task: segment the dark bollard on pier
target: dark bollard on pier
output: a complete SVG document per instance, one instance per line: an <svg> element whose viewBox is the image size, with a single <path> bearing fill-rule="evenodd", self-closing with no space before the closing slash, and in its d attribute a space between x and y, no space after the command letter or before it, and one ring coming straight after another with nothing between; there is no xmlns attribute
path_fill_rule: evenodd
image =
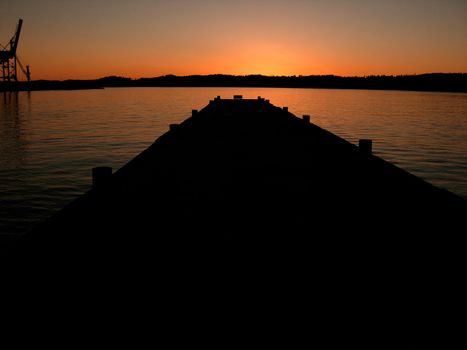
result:
<svg viewBox="0 0 467 350"><path fill-rule="evenodd" d="M97 189L101 188L110 182L110 181L112 174L112 168L103 166L104 167L96 167L92 168L92 182L93 188L97 188Z"/></svg>
<svg viewBox="0 0 467 350"><path fill-rule="evenodd" d="M307 123L310 123L310 115L303 115L302 119Z"/></svg>
<svg viewBox="0 0 467 350"><path fill-rule="evenodd" d="M370 139L360 139L359 142L359 147L360 151L364 154L371 155L372 153L372 140Z"/></svg>

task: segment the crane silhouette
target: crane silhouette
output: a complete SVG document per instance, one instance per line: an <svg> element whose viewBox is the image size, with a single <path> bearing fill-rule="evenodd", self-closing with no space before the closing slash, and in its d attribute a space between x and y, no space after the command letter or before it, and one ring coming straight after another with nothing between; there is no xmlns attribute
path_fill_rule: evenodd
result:
<svg viewBox="0 0 467 350"><path fill-rule="evenodd" d="M26 77L28 82L30 81L30 75L29 66L24 67L22 63L21 63L17 54L17 49L21 31L23 20L20 18L14 35L6 46L1 45L0 50L0 61L2 68L2 80L10 82L13 81L18 81L17 68L17 64L23 73Z"/></svg>

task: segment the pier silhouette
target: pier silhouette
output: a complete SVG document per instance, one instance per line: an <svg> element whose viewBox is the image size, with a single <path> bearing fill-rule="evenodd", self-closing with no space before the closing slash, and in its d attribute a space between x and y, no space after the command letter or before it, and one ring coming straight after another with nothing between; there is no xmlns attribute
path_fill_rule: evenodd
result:
<svg viewBox="0 0 467 350"><path fill-rule="evenodd" d="M123 235L113 234L103 240L127 240L127 232L155 232L140 234L142 240L194 242L271 242L329 240L328 235L309 233L316 231L316 227L323 227L353 244L360 239L363 247L368 239L384 239L385 233L393 237L386 244L400 245L394 238L421 243L418 235L431 236L428 232L420 232L422 227L447 230L465 204L464 200L445 190L440 189L373 155L371 140L361 140L359 148L309 122L310 116L299 119L285 108L277 108L264 99L246 100L237 95L232 100L215 98L201 111L193 111L193 116L179 125L174 125L149 148L113 175L106 169L96 169L96 183L92 190L37 230L41 232L28 235L31 240L52 238L65 240L74 236L50 233L73 230L78 234L96 229L100 232L123 231ZM353 234L343 233L356 228Z"/></svg>
<svg viewBox="0 0 467 350"><path fill-rule="evenodd" d="M47 266L48 273L102 288L111 294L124 280L126 295L143 308L155 294L178 308L195 308L201 302L209 313L220 306L223 310L218 318L230 325L242 318L237 311L257 309L264 326L274 322L266 316L272 312L283 317L297 317L304 310L318 318L315 328L321 330L320 342L335 338L338 331L346 338L336 341L347 345L351 338L405 336L424 337L446 316L442 305L456 302L455 297L447 301L445 291L454 287L462 255L459 244L465 224L466 203L463 199L422 180L372 154L372 140L363 140L356 146L313 124L313 116L296 117L285 107L275 107L264 98L248 99L236 96L232 99L214 98L207 106L179 124L174 124L147 149L115 173L109 168L94 168L92 189L22 238L13 256L23 263L28 260L35 266ZM169 316L171 311L163 306L159 311Z"/></svg>

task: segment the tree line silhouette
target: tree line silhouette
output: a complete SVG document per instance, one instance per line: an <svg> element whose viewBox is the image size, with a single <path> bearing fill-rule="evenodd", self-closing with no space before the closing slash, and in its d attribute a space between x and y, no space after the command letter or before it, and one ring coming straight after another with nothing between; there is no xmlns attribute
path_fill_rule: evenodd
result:
<svg viewBox="0 0 467 350"><path fill-rule="evenodd" d="M343 77L334 75L284 76L246 75L227 75L223 74L179 76L173 75L167 75L156 77L135 79L117 76L110 76L94 80L65 80L61 81L47 80L38 80L30 82L0 83L0 90L43 90L66 89L87 89L113 87L236 87L311 88L352 89L397 90L424 91L467 92L467 73L429 73L414 75L382 75Z"/></svg>

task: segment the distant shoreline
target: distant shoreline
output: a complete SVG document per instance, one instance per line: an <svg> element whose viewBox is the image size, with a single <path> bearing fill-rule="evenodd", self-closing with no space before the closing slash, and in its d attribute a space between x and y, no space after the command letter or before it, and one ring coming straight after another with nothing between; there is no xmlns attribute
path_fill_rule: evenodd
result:
<svg viewBox="0 0 467 350"><path fill-rule="evenodd" d="M216 74L217 75L197 75L183 76L167 75L158 77L133 79L123 77L113 76L92 80L65 80L61 81L47 80L39 80L28 82L0 82L0 91L26 91L59 90L100 89L115 87L224 87L253 88L310 88L343 89L388 90L446 92L467 92L467 73L429 73L427 74L388 76L344 77L332 75L294 76L274 76L252 75L241 76Z"/></svg>

